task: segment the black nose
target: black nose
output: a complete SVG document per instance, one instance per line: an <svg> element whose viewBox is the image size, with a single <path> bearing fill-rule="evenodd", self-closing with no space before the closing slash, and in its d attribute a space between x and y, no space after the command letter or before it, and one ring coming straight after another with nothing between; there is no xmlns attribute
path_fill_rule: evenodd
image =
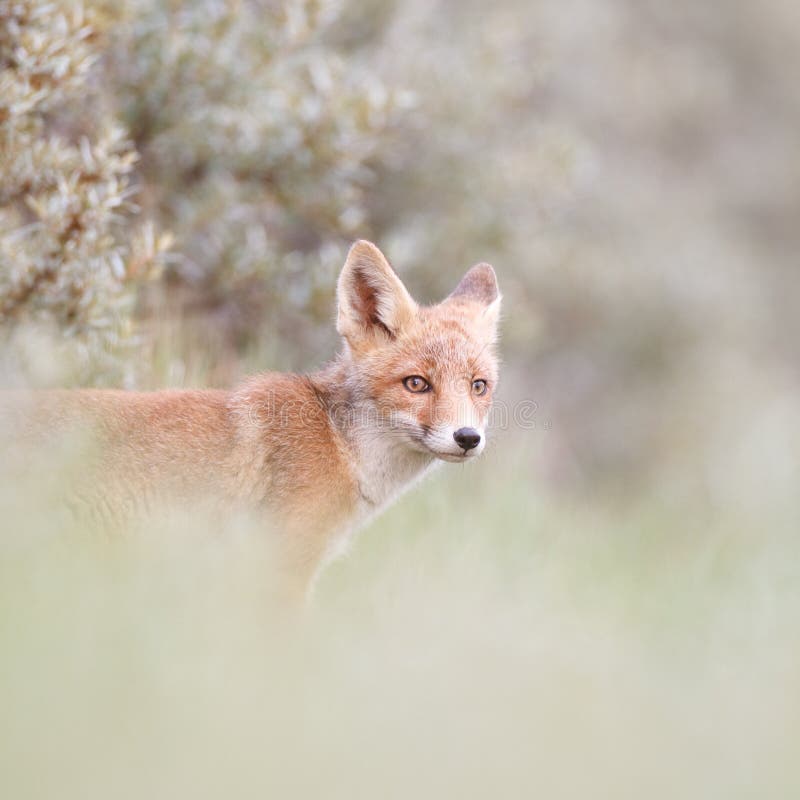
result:
<svg viewBox="0 0 800 800"><path fill-rule="evenodd" d="M481 440L480 434L473 428L464 427L454 432L453 436L458 446L467 451L472 449L478 446Z"/></svg>

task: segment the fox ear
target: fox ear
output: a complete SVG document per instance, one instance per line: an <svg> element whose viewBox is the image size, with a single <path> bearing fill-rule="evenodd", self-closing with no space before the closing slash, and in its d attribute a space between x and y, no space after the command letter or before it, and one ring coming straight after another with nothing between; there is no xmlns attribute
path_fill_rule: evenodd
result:
<svg viewBox="0 0 800 800"><path fill-rule="evenodd" d="M361 239L351 247L338 281L337 290L338 307L337 330L352 346L375 337L394 338L413 317L417 310L417 306L381 251L374 244Z"/></svg>
<svg viewBox="0 0 800 800"><path fill-rule="evenodd" d="M481 302L488 306L493 302L498 299L500 295L496 275L492 266L487 263L479 263L468 270L454 291L450 294L449 298L462 298Z"/></svg>
<svg viewBox="0 0 800 800"><path fill-rule="evenodd" d="M448 296L447 300L465 300L474 302L484 306L480 317L495 328L498 321L502 297L500 293L495 272L492 266L487 263L479 263L468 270L452 293Z"/></svg>

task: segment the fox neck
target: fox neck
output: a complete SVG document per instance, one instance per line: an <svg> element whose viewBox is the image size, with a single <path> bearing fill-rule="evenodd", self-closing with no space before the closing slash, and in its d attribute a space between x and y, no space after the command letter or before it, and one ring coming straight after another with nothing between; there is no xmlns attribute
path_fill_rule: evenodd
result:
<svg viewBox="0 0 800 800"><path fill-rule="evenodd" d="M361 517L370 517L385 507L426 473L437 461L432 454L413 449L408 442L380 421L376 406L352 381L352 366L344 355L316 377L325 388L320 394L330 409L347 409L347 414L331 413L331 419L352 452L354 477L359 485Z"/></svg>
<svg viewBox="0 0 800 800"><path fill-rule="evenodd" d="M407 444L394 438L391 432L370 421L373 417L369 408L364 408L364 422L357 422L345 433L354 452L360 493L364 511L369 515L378 512L424 475L434 464L435 458L430 454L414 450Z"/></svg>

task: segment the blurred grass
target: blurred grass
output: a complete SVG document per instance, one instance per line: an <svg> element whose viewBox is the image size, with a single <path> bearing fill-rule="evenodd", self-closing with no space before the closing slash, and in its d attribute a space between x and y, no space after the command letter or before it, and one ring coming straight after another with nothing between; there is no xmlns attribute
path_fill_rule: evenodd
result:
<svg viewBox="0 0 800 800"><path fill-rule="evenodd" d="M719 514L692 515L658 505L578 507L537 492L522 471L531 441L495 445L477 465L443 469L360 536L348 558L334 564L320 581L313 605L301 614L281 614L270 605L263 531L232 524L222 537L190 514L109 542L54 519L46 508L32 514L18 488L5 500L3 554L0 564L0 793L4 797L92 798L262 796L303 797L791 797L800 789L794 744L800 734L798 543L783 519L767 520L757 532Z"/></svg>

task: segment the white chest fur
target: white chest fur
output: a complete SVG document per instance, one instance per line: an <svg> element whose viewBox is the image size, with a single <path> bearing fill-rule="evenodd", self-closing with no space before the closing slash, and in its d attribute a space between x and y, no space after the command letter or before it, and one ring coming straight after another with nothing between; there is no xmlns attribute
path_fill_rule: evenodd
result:
<svg viewBox="0 0 800 800"><path fill-rule="evenodd" d="M354 455L353 472L358 484L359 496L354 516L342 530L331 539L326 563L346 552L355 532L377 515L440 462L431 453L414 450L405 438L397 435L390 428L365 425L351 428L348 432L348 439Z"/></svg>

